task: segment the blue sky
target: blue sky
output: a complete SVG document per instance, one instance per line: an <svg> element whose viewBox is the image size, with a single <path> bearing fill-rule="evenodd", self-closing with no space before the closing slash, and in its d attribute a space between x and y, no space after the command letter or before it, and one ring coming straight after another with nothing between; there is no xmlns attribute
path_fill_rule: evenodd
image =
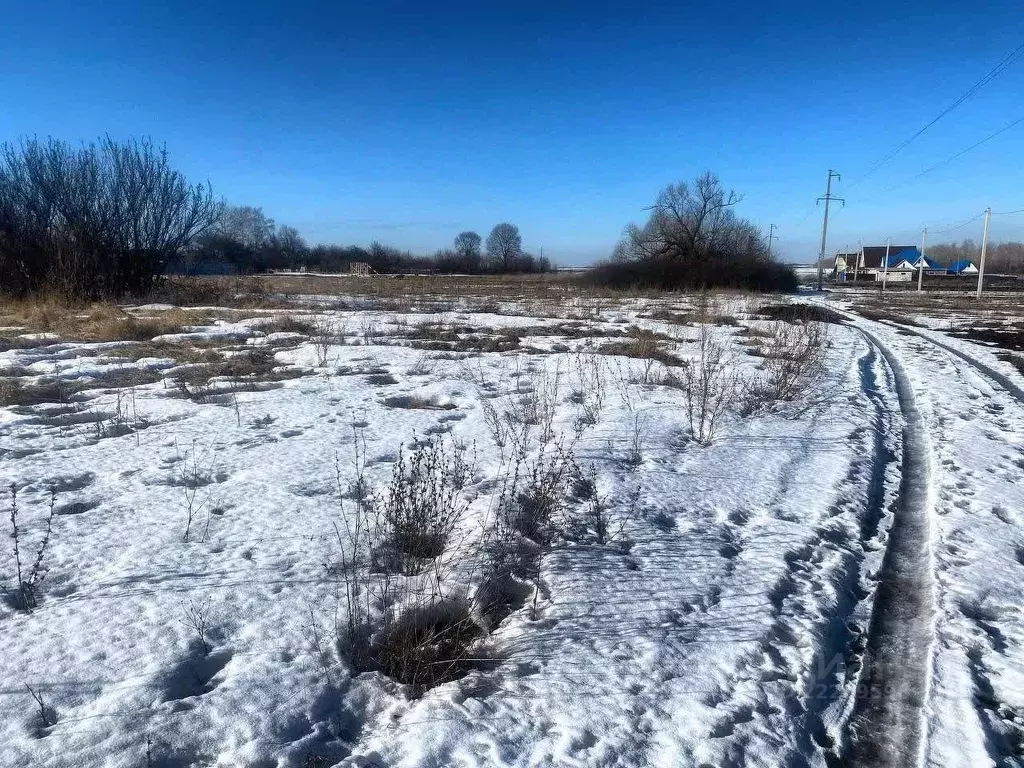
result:
<svg viewBox="0 0 1024 768"><path fill-rule="evenodd" d="M365 244L376 238L420 253L447 245L461 229L487 230L502 219L519 224L527 247L567 264L606 256L627 222L642 219L661 186L711 170L745 197L738 211L764 227L777 224L783 257L810 260L817 253L821 219L816 203L830 166L844 173L834 191L848 199L832 220L828 250L886 237L917 242L924 225L935 233L964 221L990 205L996 210L1024 209L1024 123L918 181L901 183L1024 114L1024 58L870 177L857 183L874 163L942 110L1024 40L1019 0L983 2L733 3L405 3L115 2L23 3L6 11L0 31L0 140L47 134L76 142L107 133L119 138L146 135L166 144L174 163L194 180L208 180L229 202L262 206L277 222L295 225L309 240ZM993 219L994 239L1024 238L1024 215ZM980 237L980 222L935 239Z"/></svg>

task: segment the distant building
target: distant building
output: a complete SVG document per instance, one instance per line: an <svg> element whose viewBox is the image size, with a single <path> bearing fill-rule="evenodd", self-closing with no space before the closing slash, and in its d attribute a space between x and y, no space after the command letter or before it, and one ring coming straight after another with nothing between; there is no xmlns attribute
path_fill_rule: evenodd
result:
<svg viewBox="0 0 1024 768"><path fill-rule="evenodd" d="M907 281L919 268L922 257L919 249L915 246L864 246L858 252L849 254L837 254L833 276L840 280L868 280L881 281L884 277L889 280L898 281ZM946 274L947 270L937 262L924 256L924 270L926 274Z"/></svg>
<svg viewBox="0 0 1024 768"><path fill-rule="evenodd" d="M970 260L960 260L951 264L947 269L947 273L951 275L967 275L978 274L979 270Z"/></svg>
<svg viewBox="0 0 1024 768"><path fill-rule="evenodd" d="M837 253L834 260L833 277L839 280L853 279L853 273L858 253Z"/></svg>

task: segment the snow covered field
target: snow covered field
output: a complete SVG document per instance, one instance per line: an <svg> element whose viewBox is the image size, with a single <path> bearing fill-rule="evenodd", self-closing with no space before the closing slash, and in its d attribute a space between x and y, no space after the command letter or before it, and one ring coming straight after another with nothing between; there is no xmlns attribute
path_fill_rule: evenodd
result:
<svg viewBox="0 0 1024 768"><path fill-rule="evenodd" d="M275 310L206 310L206 321L148 341L69 342L6 327L0 354L0 472L5 516L15 489L22 575L28 580L53 506L52 525L31 607L18 589L11 546L0 555L0 578L10 590L0 609L0 766L69 766L824 766L887 740L869 706L873 669L917 692L921 707L903 708L902 746L884 748L878 764L909 765L902 748L933 765L1020 765L1024 714L1024 623L1017 586L1024 572L1022 374L995 353L942 333L863 319L818 323L776 310L780 300L722 296L661 299L579 299L545 307L491 300L395 310L330 296ZM378 521L409 489L418 465L430 501L444 500L451 517L414 559ZM893 572L891 535L926 537L907 564L918 592L910 618L886 608L878 580ZM895 639L921 662L893 670L870 662ZM785 362L808 341L824 353L796 372ZM150 305L131 309L144 320L173 310ZM415 629L415 649L392 644Z"/></svg>

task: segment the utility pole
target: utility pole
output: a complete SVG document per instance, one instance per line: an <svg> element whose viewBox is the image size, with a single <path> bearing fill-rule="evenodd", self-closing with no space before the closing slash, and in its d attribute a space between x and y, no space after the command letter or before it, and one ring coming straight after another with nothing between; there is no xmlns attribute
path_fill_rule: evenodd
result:
<svg viewBox="0 0 1024 768"><path fill-rule="evenodd" d="M768 241L768 256L770 262L772 258L772 242L774 238L774 232L776 228L776 225L772 224L770 226L770 231Z"/></svg>
<svg viewBox="0 0 1024 768"><path fill-rule="evenodd" d="M885 259L883 269L882 291L884 291L886 287L888 266L889 260L890 246L891 238L887 238L886 246Z"/></svg>
<svg viewBox="0 0 1024 768"><path fill-rule="evenodd" d="M983 237L979 269L977 292L977 299L980 300L982 296L987 244L991 214L991 209L990 207L985 210L985 219L983 233Z"/></svg>
<svg viewBox="0 0 1024 768"><path fill-rule="evenodd" d="M831 183L833 178L840 179L841 175L829 168L827 180L826 192L824 198L818 198L817 202L825 201L821 245L819 253L818 266L818 292L822 291L823 287L823 264L825 256L829 210L831 201L836 200L845 205L845 201L841 198L836 198L831 195Z"/></svg>
<svg viewBox="0 0 1024 768"><path fill-rule="evenodd" d="M925 264L925 252L927 232L927 228L924 228L922 235L921 255L919 262L919 270L917 291L922 292L923 277Z"/></svg>
<svg viewBox="0 0 1024 768"><path fill-rule="evenodd" d="M858 250L855 255L855 261L854 280L855 285L859 277L859 263L861 258L862 248L862 241L858 241Z"/></svg>

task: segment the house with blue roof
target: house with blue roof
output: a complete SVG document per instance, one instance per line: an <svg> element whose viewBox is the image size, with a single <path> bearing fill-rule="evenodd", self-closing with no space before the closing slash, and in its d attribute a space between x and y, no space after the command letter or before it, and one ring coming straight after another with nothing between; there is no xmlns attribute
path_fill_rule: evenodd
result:
<svg viewBox="0 0 1024 768"><path fill-rule="evenodd" d="M880 281L884 278L893 281L910 281L921 266L922 257L925 274L947 274L947 269L934 260L922 255L919 247L908 245L864 246L856 253L836 255L835 271L837 279L852 279Z"/></svg>
<svg viewBox="0 0 1024 768"><path fill-rule="evenodd" d="M976 275L979 271L977 267L969 260L959 260L947 266L947 274L954 275Z"/></svg>

